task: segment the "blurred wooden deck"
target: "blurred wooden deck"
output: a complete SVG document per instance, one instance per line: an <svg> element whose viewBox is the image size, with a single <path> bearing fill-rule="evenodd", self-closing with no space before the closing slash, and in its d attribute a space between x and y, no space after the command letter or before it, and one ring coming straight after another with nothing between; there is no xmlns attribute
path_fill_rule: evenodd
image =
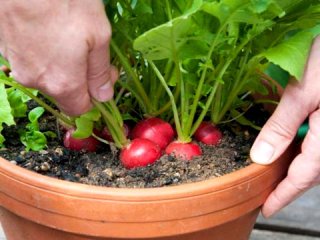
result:
<svg viewBox="0 0 320 240"><path fill-rule="evenodd" d="M296 200L277 214L270 219L266 220L260 215L255 226L255 229L251 235L250 240L297 240L320 240L320 186L319 186L312 189Z"/></svg>
<svg viewBox="0 0 320 240"><path fill-rule="evenodd" d="M250 240L320 240L320 186L315 188L314 188L288 206L279 213L271 218L267 220L260 216L257 221L255 228L251 235ZM0 226L0 240L6 240L3 232ZM228 239L220 239L224 240Z"/></svg>

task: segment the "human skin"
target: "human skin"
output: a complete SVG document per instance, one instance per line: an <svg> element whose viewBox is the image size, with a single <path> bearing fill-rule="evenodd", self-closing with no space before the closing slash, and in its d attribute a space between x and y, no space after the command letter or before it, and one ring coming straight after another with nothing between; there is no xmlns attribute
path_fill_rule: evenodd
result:
<svg viewBox="0 0 320 240"><path fill-rule="evenodd" d="M60 109L70 115L79 115L91 109L91 99L93 98L99 101L107 101L113 97L113 86L118 77L118 73L115 67L110 64L109 49L109 44L111 37L111 27L104 10L102 0L57 0L53 1L41 0L0 0L0 53L10 62L13 76L17 81L27 87L38 89L55 99Z"/></svg>
<svg viewBox="0 0 320 240"><path fill-rule="evenodd" d="M303 78L300 82L296 81L291 81L284 91L278 106L273 114L262 129L255 142L252 147L250 155L253 161L260 164L269 164L275 161L286 149L293 140L300 125L309 117L309 130L303 141L300 154L294 158L290 166L286 177L268 197L262 208L262 214L266 217L270 217L295 199L309 189L320 184L320 108L320 43L320 36L314 41L305 70Z"/></svg>

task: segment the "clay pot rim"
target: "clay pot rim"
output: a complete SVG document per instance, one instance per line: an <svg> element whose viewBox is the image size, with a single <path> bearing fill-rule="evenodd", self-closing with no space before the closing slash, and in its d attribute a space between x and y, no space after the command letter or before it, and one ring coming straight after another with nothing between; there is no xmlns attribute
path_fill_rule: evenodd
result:
<svg viewBox="0 0 320 240"><path fill-rule="evenodd" d="M218 192L242 183L266 173L267 172L272 170L276 165L280 164L281 160L277 161L270 165L266 166L253 163L246 167L236 171L217 178L213 178L197 182L181 184L182 185L151 188L120 188L97 186L71 182L50 177L39 174L15 165L0 157L0 174L8 177L12 179L34 187L58 193L85 198L118 200L125 201L139 201L166 200L184 197L189 197L201 195L211 192Z"/></svg>

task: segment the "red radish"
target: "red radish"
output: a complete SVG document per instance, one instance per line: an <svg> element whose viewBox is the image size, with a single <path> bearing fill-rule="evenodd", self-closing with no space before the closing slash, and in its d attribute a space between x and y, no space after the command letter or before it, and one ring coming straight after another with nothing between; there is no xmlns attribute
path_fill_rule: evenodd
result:
<svg viewBox="0 0 320 240"><path fill-rule="evenodd" d="M159 145L159 146L163 151L169 143L173 140L175 133L171 125L163 120L159 118L149 118L139 122L133 129L131 135L133 139L137 138L141 138L148 139Z"/></svg>
<svg viewBox="0 0 320 240"><path fill-rule="evenodd" d="M74 129L70 129L65 133L63 142L65 147L71 150L79 151L83 150L89 152L95 152L97 149L100 143L100 142L93 137L90 137L82 139L77 139L71 136L74 131Z"/></svg>
<svg viewBox="0 0 320 240"><path fill-rule="evenodd" d="M205 144L210 145L217 145L222 138L222 134L220 130L213 124L209 122L202 122L196 131L194 135L194 138L199 141Z"/></svg>
<svg viewBox="0 0 320 240"><path fill-rule="evenodd" d="M100 133L98 135L104 139L110 142L113 142L113 139L111 134L108 128L106 127L104 127ZM130 129L128 125L127 124L123 124L123 130L126 137L128 137L130 132Z"/></svg>
<svg viewBox="0 0 320 240"><path fill-rule="evenodd" d="M129 169L146 166L153 163L160 158L161 154L161 150L159 146L153 142L147 139L139 138L135 138L137 139L132 140L130 144L129 144L123 148L120 155L120 159L123 165L128 169Z"/></svg>
<svg viewBox="0 0 320 240"><path fill-rule="evenodd" d="M183 143L175 141L169 144L166 149L166 153L174 155L175 157L184 160L192 160L193 157L202 155L202 153L201 148L197 144L192 142L190 143Z"/></svg>

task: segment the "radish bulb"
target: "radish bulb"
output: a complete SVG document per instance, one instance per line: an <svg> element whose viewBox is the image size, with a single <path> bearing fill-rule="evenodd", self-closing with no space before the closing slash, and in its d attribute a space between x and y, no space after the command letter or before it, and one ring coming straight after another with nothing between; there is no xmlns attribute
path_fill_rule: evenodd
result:
<svg viewBox="0 0 320 240"><path fill-rule="evenodd" d="M154 142L155 143L162 149L160 150L164 150L169 143L173 140L175 133L171 125L163 120L159 118L149 118L139 122L133 129L131 135L133 139L138 138L142 138L147 139Z"/></svg>
<svg viewBox="0 0 320 240"><path fill-rule="evenodd" d="M153 163L160 158L161 154L161 150L159 146L153 142L147 139L139 138L137 138L133 140L129 144L122 149L120 155L120 159L122 163L127 169L131 169L139 167L143 167Z"/></svg>
<svg viewBox="0 0 320 240"><path fill-rule="evenodd" d="M190 143L183 143L175 141L169 144L166 149L166 152L169 156L170 154L172 155L179 159L183 160L187 160L189 161L193 159L194 157L202 155L202 153L201 148L197 144L192 142Z"/></svg>
<svg viewBox="0 0 320 240"><path fill-rule="evenodd" d="M104 139L110 142L113 142L114 141L110 132L108 128L106 127L105 126L99 134L99 136L100 136ZM130 129L128 125L127 124L123 124L123 131L126 137L130 136L129 135Z"/></svg>
<svg viewBox="0 0 320 240"><path fill-rule="evenodd" d="M63 142L65 147L68 149L76 151L78 151L95 152L100 144L100 142L93 137L91 136L87 138L81 139L79 139L72 137L72 135L74 131L74 129L71 129L67 130L64 136Z"/></svg>
<svg viewBox="0 0 320 240"><path fill-rule="evenodd" d="M217 145L220 141L222 138L222 134L220 130L213 124L209 122L202 122L196 131L194 135L194 137L196 140L208 145Z"/></svg>

